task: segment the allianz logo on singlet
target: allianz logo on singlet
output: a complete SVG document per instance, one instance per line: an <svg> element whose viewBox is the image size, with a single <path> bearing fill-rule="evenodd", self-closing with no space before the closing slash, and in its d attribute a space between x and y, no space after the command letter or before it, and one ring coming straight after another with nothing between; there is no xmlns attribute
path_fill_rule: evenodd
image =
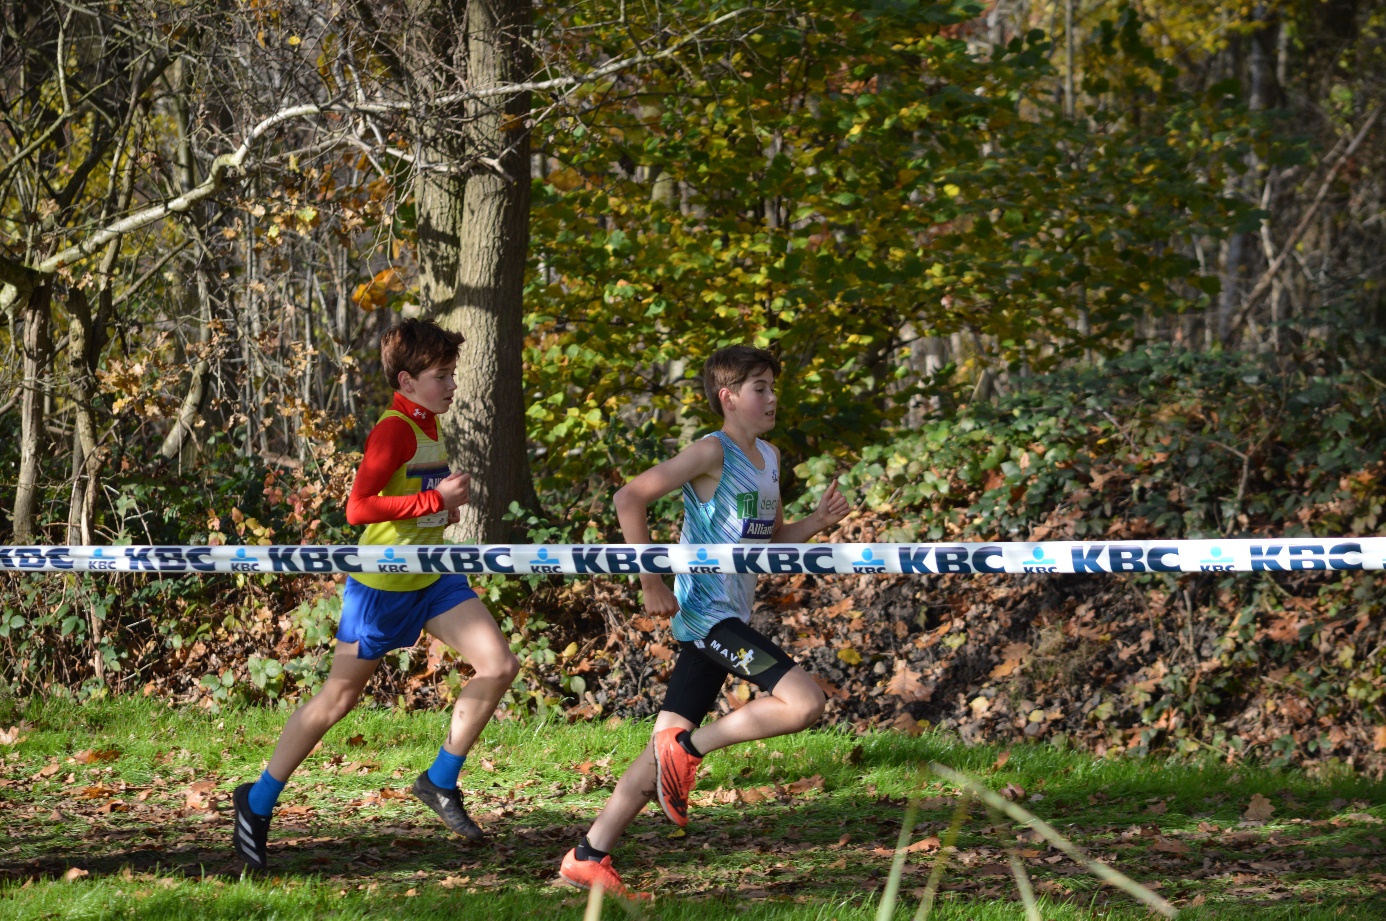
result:
<svg viewBox="0 0 1386 921"><path fill-rule="evenodd" d="M774 516L777 510L777 499L767 497L762 499L757 490L736 494L737 514L743 521L741 538L771 540L774 532Z"/></svg>

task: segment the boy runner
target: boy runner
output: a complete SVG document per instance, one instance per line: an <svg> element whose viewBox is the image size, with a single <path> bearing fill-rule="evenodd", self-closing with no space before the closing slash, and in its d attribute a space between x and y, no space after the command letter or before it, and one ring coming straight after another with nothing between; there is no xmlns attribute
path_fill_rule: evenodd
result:
<svg viewBox="0 0 1386 921"><path fill-rule="evenodd" d="M732 744L797 732L815 723L825 708L825 696L815 681L772 641L748 626L756 577L750 574L678 574L673 593L657 574L640 575L646 609L653 615L673 615L672 630L680 649L649 746L624 773L609 801L580 843L563 857L560 874L565 881L587 889L596 884L622 895L649 899L648 893L630 894L612 867L610 853L622 833L651 799L656 799L668 819L683 828L688 824L688 801L702 757ZM681 489L685 514L680 541L687 544L801 542L844 519L850 506L832 482L812 515L797 522L784 522L779 494L779 451L758 437L775 426L777 360L766 351L742 345L716 350L703 367L704 388L714 411L725 420L722 429L685 448L679 455L642 473L617 492L614 500L626 543L649 544L648 505L676 489ZM747 680L767 692L706 726L699 726L714 706L727 673Z"/></svg>
<svg viewBox="0 0 1386 921"><path fill-rule="evenodd" d="M414 645L422 628L456 651L475 669L453 708L448 734L432 766L415 780L411 792L439 815L449 830L476 841L485 836L465 811L457 782L465 757L518 672L519 664L495 621L463 575L358 573L347 576L334 658L324 688L289 717L267 768L256 783L243 783L234 790L234 850L254 869L267 868L267 837L272 810L289 777L333 725L352 709L385 653ZM381 360L396 395L371 432L346 506L348 523L366 526L360 544L443 544L445 527L459 518L455 510L469 501L469 474L449 472L445 448L439 439L436 417L448 411L456 388L454 373L463 337L429 322L407 319L381 336Z"/></svg>

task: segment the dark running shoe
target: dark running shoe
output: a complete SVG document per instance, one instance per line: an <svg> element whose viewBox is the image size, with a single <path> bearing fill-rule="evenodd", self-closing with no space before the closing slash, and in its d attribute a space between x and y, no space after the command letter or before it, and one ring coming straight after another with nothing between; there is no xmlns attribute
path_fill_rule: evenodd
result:
<svg viewBox="0 0 1386 921"><path fill-rule="evenodd" d="M253 783L244 783L235 788L233 795L233 843L236 853L241 856L249 867L256 870L267 870L267 837L270 824L270 817L257 815L249 807L248 795Z"/></svg>
<svg viewBox="0 0 1386 921"><path fill-rule="evenodd" d="M456 789L444 789L433 783L425 770L411 786L411 793L436 813L450 830L473 841L485 840L485 833L470 817L464 808L460 791Z"/></svg>

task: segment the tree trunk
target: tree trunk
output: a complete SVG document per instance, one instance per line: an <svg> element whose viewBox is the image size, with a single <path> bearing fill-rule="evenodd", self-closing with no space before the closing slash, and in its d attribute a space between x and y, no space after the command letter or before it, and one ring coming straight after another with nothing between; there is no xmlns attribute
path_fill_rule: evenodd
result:
<svg viewBox="0 0 1386 921"><path fill-rule="evenodd" d="M449 306L435 314L441 324L466 335L457 370L459 396L451 412L441 418L441 432L455 467L474 476L470 504L463 508L457 536L468 542L509 540L513 529L502 519L513 501L532 508L536 502L527 454L523 392L523 283L527 257L530 178L527 94L516 94L499 106L485 102L469 103L463 139L468 167L460 201L438 202L429 216L434 234L456 233L455 281ZM467 80L474 89L527 80L530 75L529 42L531 13L529 0L469 0L467 7ZM435 311L446 303L447 258L430 266L432 290L426 301ZM421 236L425 214L420 204Z"/></svg>
<svg viewBox="0 0 1386 921"><path fill-rule="evenodd" d="M193 434L210 392L211 363L204 355L211 336L211 279L214 275L214 267L203 267L198 259L190 266L186 263L179 269L185 314L198 316L197 341L205 350L192 364L187 391L178 413L160 448L160 456L170 460L180 457L185 443ZM175 66L173 81L177 89L171 102L177 134L176 163L175 171L181 191L186 194L198 185L200 178L193 149L189 104L193 91L189 61L181 58ZM187 231L205 240L202 228L206 211L200 203L190 210L196 225Z"/></svg>
<svg viewBox="0 0 1386 921"><path fill-rule="evenodd" d="M21 408L21 453L13 515L13 530L15 543L28 543L34 540L40 476L40 454L44 439L44 411L52 344L50 337L51 315L51 286L45 284L35 288L30 294L24 309L23 372L23 394Z"/></svg>

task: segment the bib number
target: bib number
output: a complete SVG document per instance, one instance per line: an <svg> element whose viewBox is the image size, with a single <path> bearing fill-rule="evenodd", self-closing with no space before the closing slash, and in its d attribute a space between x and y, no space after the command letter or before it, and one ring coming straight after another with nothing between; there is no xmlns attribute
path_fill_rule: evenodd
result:
<svg viewBox="0 0 1386 921"><path fill-rule="evenodd" d="M422 528L428 528L445 527L448 522L448 510L444 510L415 519L416 526ZM436 488L450 473L446 468L435 472L425 472L421 478L421 492Z"/></svg>

